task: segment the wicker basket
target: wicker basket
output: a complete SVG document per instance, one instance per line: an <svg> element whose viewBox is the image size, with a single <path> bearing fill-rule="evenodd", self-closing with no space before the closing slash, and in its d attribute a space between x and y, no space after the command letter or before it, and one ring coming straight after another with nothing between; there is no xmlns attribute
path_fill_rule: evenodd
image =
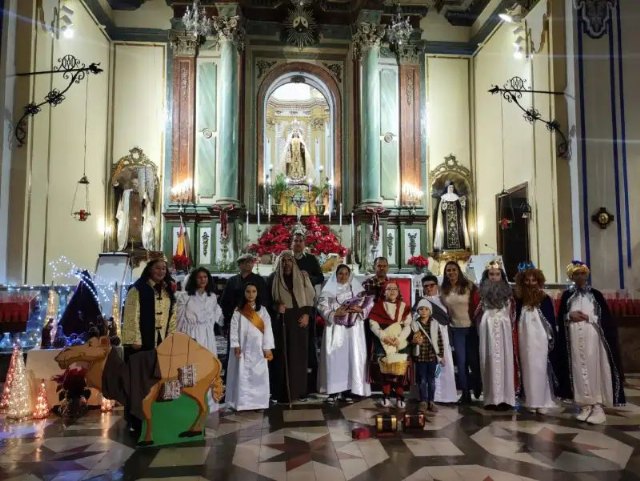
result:
<svg viewBox="0 0 640 481"><path fill-rule="evenodd" d="M408 360L404 361L388 363L386 362L386 358L379 359L379 363L380 373L385 374L399 376L404 376L407 370L409 364Z"/></svg>

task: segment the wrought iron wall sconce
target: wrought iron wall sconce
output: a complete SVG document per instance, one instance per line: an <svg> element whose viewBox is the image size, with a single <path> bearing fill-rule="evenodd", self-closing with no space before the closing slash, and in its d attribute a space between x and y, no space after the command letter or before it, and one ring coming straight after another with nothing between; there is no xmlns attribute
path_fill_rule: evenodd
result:
<svg viewBox="0 0 640 481"><path fill-rule="evenodd" d="M539 94L560 96L564 96L564 92L533 90L526 87L526 81L520 77L514 76L502 87L495 85L488 92L494 95L499 94L509 103L514 103L524 114L525 120L532 124L538 121L543 123L550 132L556 132L561 139L557 146L557 154L561 157L568 160L571 156L570 145L567 137L560 127L560 123L556 119L547 120L543 119L539 111L532 107L528 108L523 107L520 102L524 94Z"/></svg>
<svg viewBox="0 0 640 481"><path fill-rule="evenodd" d="M600 207L598 211L591 217L592 221L599 225L600 229L606 229L610 223L614 222L614 215L607 211L606 207Z"/></svg>
<svg viewBox="0 0 640 481"><path fill-rule="evenodd" d="M24 113L16 123L15 127L14 135L19 147L24 145L27 133L27 118L35 116L41 111L41 107L48 103L52 108L62 103L65 99L65 94L74 84L78 84L87 77L87 74L98 74L104 71L99 67L100 63L91 63L88 67L74 56L70 54L58 59L58 65L53 70L23 73L15 74L18 76L29 76L47 74L61 74L65 80L69 80L68 84L62 91L55 88L48 92L43 101L37 104L33 102L27 104L24 108Z"/></svg>

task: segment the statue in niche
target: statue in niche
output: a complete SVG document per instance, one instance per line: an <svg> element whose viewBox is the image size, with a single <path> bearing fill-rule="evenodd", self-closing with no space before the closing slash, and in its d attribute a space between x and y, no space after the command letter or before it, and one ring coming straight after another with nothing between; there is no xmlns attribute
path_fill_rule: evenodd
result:
<svg viewBox="0 0 640 481"><path fill-rule="evenodd" d="M466 250L471 248L470 239L467 226L466 211L467 200L465 196L461 196L456 192L453 183L447 184L445 192L440 196L436 212L436 226L434 240L434 251Z"/></svg>
<svg viewBox="0 0 640 481"><path fill-rule="evenodd" d="M159 201L158 196L159 181L156 172L156 167L143 152L139 147L131 149L129 155L120 159L115 166L111 181L114 191L116 230L115 228L117 250L134 252L155 251L157 247L156 236L157 222L156 213L156 206Z"/></svg>
<svg viewBox="0 0 640 481"><path fill-rule="evenodd" d="M129 248L133 249L142 247L146 250L155 250L155 226L156 220L153 205L145 189L141 186L138 178L135 177L130 180L130 187L124 190L118 206L116 217L117 221L117 234L118 250L123 251Z"/></svg>
<svg viewBox="0 0 640 481"><path fill-rule="evenodd" d="M295 128L290 135L285 147L284 156L285 170L286 176L295 181L302 180L306 177L307 171L307 161L311 159L308 158L308 150L299 130Z"/></svg>

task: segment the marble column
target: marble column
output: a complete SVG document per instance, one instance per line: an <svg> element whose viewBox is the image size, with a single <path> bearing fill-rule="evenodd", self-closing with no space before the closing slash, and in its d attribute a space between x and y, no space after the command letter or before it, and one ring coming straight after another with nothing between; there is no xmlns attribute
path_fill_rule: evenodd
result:
<svg viewBox="0 0 640 481"><path fill-rule="evenodd" d="M172 134L172 156L171 183L172 187L180 185L188 188L180 200L189 202L193 201L193 186L195 154L194 156L195 134L195 59L198 47L198 38L181 31L171 31L170 38L173 50L173 94L172 117L173 121ZM185 186L186 182L190 182L191 186Z"/></svg>
<svg viewBox="0 0 640 481"><path fill-rule="evenodd" d="M378 69L378 61L380 49L380 42L384 34L384 27L373 21L379 21L379 12L369 12L370 18L358 24L356 32L353 37L355 57L361 62L361 84L362 92L361 99L362 105L360 121L360 129L362 141L360 150L361 174L361 199L360 206L379 205L382 201L380 190L380 79Z"/></svg>
<svg viewBox="0 0 640 481"><path fill-rule="evenodd" d="M422 190L421 171L421 140L420 103L420 81L419 50L416 45L408 44L398 48L400 96L399 102L400 118L400 175L401 185L410 184ZM406 205L408 199L401 199L401 205Z"/></svg>
<svg viewBox="0 0 640 481"><path fill-rule="evenodd" d="M241 22L241 18L237 15L229 15L237 12L237 4L216 4L220 16L213 18L214 28L218 36L220 55L220 104L219 153L219 171L223 174L218 176L219 186L217 204L240 204L238 197L239 135L239 61L240 53L244 47L244 32Z"/></svg>

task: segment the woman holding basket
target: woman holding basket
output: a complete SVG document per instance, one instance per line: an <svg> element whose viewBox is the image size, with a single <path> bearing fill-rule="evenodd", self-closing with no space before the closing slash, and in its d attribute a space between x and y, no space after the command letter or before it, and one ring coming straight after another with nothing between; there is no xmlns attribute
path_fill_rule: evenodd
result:
<svg viewBox="0 0 640 481"><path fill-rule="evenodd" d="M381 385L383 393L382 406L387 407L391 406L390 397L392 389L395 393L398 408L405 408L404 389L408 384L409 352L408 338L411 333L411 307L401 300L398 283L390 281L383 288L384 297L376 301L369 317L369 323L372 334L373 342L370 364L370 381Z"/></svg>

